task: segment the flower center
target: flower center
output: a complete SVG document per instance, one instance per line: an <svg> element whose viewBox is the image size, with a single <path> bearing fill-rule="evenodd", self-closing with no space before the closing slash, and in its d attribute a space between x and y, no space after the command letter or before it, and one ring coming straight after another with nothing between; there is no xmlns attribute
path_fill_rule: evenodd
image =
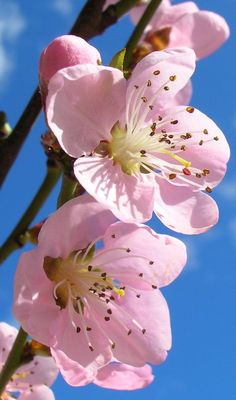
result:
<svg viewBox="0 0 236 400"><path fill-rule="evenodd" d="M88 258L86 252L80 250L72 253L65 259L60 258L44 257L44 270L48 278L55 283L54 290L54 298L56 303L61 309L66 308L69 303L72 304L74 311L80 314L83 314L85 304L84 299L92 294L96 295L97 298L103 298L107 296L111 297L111 292L118 294L120 296L124 296L125 292L119 285L118 282L113 281L100 267L92 266L91 263L91 257Z"/></svg>
<svg viewBox="0 0 236 400"><path fill-rule="evenodd" d="M163 50L168 46L170 39L171 27L166 27L154 32L152 31L147 34L145 38L145 42L150 43L152 47L152 51L158 51Z"/></svg>

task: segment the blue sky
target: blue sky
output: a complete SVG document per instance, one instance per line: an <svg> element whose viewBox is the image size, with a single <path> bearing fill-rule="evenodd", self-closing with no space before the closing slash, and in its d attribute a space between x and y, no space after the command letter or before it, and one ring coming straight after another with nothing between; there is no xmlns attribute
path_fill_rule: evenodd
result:
<svg viewBox="0 0 236 400"><path fill-rule="evenodd" d="M236 114L235 91L236 51L235 0L212 1L197 0L198 7L211 9L225 17L231 29L231 38L218 52L199 62L193 79L194 93L191 103L212 118L223 130L231 146L232 155L225 181L212 193L220 208L220 223L208 233L197 236L180 236L188 246L188 265L179 279L163 291L168 301L172 317L173 347L165 364L154 368L156 379L150 387L140 391L120 393L97 388L92 385L81 389L68 387L60 378L54 386L56 399L70 400L87 396L88 398L119 399L124 395L126 399L185 400L207 400L211 398L232 400L236 399L236 347L235 343L236 333L235 298L236 277L235 264L236 238L236 163L235 154ZM0 0L0 109L7 111L9 119L13 127L37 83L38 61L40 52L53 38L68 31L84 1L74 0L45 0L31 2L27 0ZM7 235L12 229L33 196L44 176L45 170L45 157L38 140L45 127L42 115L31 133L6 182L0 195L1 203L1 219L0 242L3 242ZM20 252L15 252L0 269L0 320L10 322L14 321L11 310L13 277ZM119 25L113 27L103 36L92 41L100 50L104 63L108 62L114 53L123 47L132 29L128 18L123 18ZM42 219L55 209L58 187L42 209L36 221ZM156 231L170 233L156 219L149 222Z"/></svg>

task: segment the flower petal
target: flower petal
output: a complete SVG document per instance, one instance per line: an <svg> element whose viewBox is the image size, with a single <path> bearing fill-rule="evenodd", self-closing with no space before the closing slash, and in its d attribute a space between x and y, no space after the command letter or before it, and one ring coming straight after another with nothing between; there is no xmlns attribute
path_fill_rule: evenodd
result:
<svg viewBox="0 0 236 400"><path fill-rule="evenodd" d="M14 327L4 322L0 322L0 370L1 368L5 362L11 349L17 335L17 329Z"/></svg>
<svg viewBox="0 0 236 400"><path fill-rule="evenodd" d="M156 199L154 211L164 225L175 231L186 234L198 234L206 231L216 224L218 220L218 208L214 200L206 194L202 192L194 192L190 189L186 187L181 187L175 186L160 179L158 181L158 186L156 192Z"/></svg>
<svg viewBox="0 0 236 400"><path fill-rule="evenodd" d="M68 384L72 386L84 386L90 383L92 383L97 373L97 369L104 365L105 361L103 356L99 355L92 363L85 368L78 363L67 357L65 353L60 350L56 350L52 348L51 350L52 354L61 373L63 377Z"/></svg>
<svg viewBox="0 0 236 400"><path fill-rule="evenodd" d="M104 367L99 370L95 379L93 383L101 387L109 389L118 390L134 390L143 388L152 383L154 377L152 374L152 370L150 366L146 365L142 367L137 368L126 364L116 363L110 363Z"/></svg>
<svg viewBox="0 0 236 400"><path fill-rule="evenodd" d="M156 364L160 364L166 359L167 353L171 345L171 333L168 307L164 298L158 289L150 291L137 290L128 286L125 289L125 295L117 298L115 302L110 302L108 307L112 312L107 319L103 315L109 315L105 313L104 307L101 303L95 302L90 306L93 307L93 313L99 323L101 328L113 343L113 355L118 361L138 367L143 366L146 362Z"/></svg>
<svg viewBox="0 0 236 400"><path fill-rule="evenodd" d="M56 378L58 373L58 369L53 358L51 357L35 356L32 361L28 363L17 369L16 374L17 376L19 373L19 377L15 379L11 384L16 385L15 390L25 390L29 388L29 385L39 385L43 384L49 386L54 382Z"/></svg>
<svg viewBox="0 0 236 400"><path fill-rule="evenodd" d="M113 161L107 158L93 157L83 157L76 160L74 167L74 171L77 178L84 188L98 201L110 209L117 218L129 222L138 221L142 222L151 218L153 207L153 194L154 196L153 182L149 180L149 176L143 178L143 182L139 182L135 177L123 173L119 165L113 165Z"/></svg>
<svg viewBox="0 0 236 400"><path fill-rule="evenodd" d="M189 138L180 140L172 151L177 153L182 158L191 163L191 167L196 168L201 172L205 169L209 171L208 175L203 174L200 178L192 174L187 177L187 181L182 184L189 185L196 183L198 188L205 189L208 185L212 188L216 186L223 178L225 174L228 160L230 155L230 150L226 139L223 133L215 123L209 117L192 107L187 107L180 106L167 110L162 114L162 129L169 133L176 135L181 135L185 136L186 133L190 134ZM181 184L178 177L171 182L174 184ZM168 158L168 162L172 162L176 164L176 160ZM184 144L184 150L181 149ZM168 122L164 123L165 119ZM175 121L175 124L170 122Z"/></svg>
<svg viewBox="0 0 236 400"><path fill-rule="evenodd" d="M53 394L52 390L45 385L37 385L39 386L35 386L28 390L24 392L20 395L18 399L21 400L55 400L54 394Z"/></svg>
<svg viewBox="0 0 236 400"><path fill-rule="evenodd" d="M171 33L169 47L186 46L192 48L195 52L198 59L205 57L217 50L229 37L229 28L224 18L215 13L207 11L200 11L189 14L188 12L181 18L177 20L173 26ZM207 35L204 33L207 32Z"/></svg>
<svg viewBox="0 0 236 400"><path fill-rule="evenodd" d="M105 265L104 269L111 275L125 284L152 290L152 285L160 287L167 285L175 279L181 272L186 262L186 248L183 242L173 237L166 235L159 235L146 225L141 225L118 223L112 225L108 228L104 237L104 250L101 251L101 254L107 250L119 248L129 249L127 254L126 252L126 257L122 256L116 260L114 256L109 263ZM94 260L94 263L99 258L99 254ZM104 253L104 260L107 258Z"/></svg>
<svg viewBox="0 0 236 400"><path fill-rule="evenodd" d="M90 243L98 237L102 235L108 226L115 221L115 219L111 212L105 208L102 204L97 203L93 198L86 194L69 201L60 208L44 223L39 235L39 247L43 249L44 254L55 258L58 257L67 257L72 251L85 248Z"/></svg>
<svg viewBox="0 0 236 400"><path fill-rule="evenodd" d="M60 326L60 331L57 332L57 343L53 346L55 351L60 350L67 355L70 359L79 363L82 367L87 368L100 357L100 363L104 365L111 360L112 356L110 348L110 344L107 338L101 330L98 322L92 313L86 312L82 316L74 311L68 310L68 305L65 310L60 310L63 315L63 320ZM81 330L77 331L76 326ZM87 327L89 327L89 331L87 331ZM73 325L72 322L72 317L73 319Z"/></svg>
<svg viewBox="0 0 236 400"><path fill-rule="evenodd" d="M145 57L138 63L134 69L131 77L128 82L126 100L127 114L126 121L128 125L142 127L143 123L157 116L160 110L186 85L194 71L195 67L195 54L192 49L184 48L178 48L162 51L156 51L151 53Z"/></svg>
<svg viewBox="0 0 236 400"><path fill-rule="evenodd" d="M90 64L85 64L62 69L55 74L49 82L46 106L46 113L48 125L57 138L62 148L70 155L74 157L79 157L85 152L90 152L99 144L100 140L105 140L109 137L111 129L120 116L120 114L124 107L123 99L125 95L126 82L121 71L108 67L97 66Z"/></svg>
<svg viewBox="0 0 236 400"><path fill-rule="evenodd" d="M40 57L39 74L41 91L44 97L47 93L47 86L49 81L54 74L59 70L63 68L79 64L93 64L97 65L101 58L100 54L96 48L92 46L87 42L83 39L77 36L73 35L64 35L58 37L51 42L43 52Z"/></svg>
<svg viewBox="0 0 236 400"><path fill-rule="evenodd" d="M23 253L19 261L15 276L14 287L14 305L13 309L15 317L19 320L24 330L35 339L44 344L49 346L53 346L55 342L55 331L60 324L62 317L59 307L55 303L53 296L53 284L47 277L43 269L43 259L44 255L37 249L24 253Z"/></svg>

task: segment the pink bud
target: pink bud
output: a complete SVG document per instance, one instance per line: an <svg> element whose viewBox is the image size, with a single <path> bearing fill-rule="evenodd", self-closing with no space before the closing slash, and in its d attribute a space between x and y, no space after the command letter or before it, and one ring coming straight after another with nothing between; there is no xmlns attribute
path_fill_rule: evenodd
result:
<svg viewBox="0 0 236 400"><path fill-rule="evenodd" d="M42 53L40 58L39 71L39 77L41 90L44 100L47 94L47 89L48 83L52 76L60 69L78 64L96 64L100 62L101 58L100 54L96 48L92 46L83 39L79 37L72 35L65 35L55 38Z"/></svg>

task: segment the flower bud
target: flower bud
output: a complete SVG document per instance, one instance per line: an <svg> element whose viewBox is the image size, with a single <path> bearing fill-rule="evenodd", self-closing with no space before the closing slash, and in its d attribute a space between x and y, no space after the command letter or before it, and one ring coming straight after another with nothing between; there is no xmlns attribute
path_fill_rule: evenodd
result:
<svg viewBox="0 0 236 400"><path fill-rule="evenodd" d="M48 83L52 76L59 70L63 68L79 64L98 64L101 62L101 58L100 54L96 48L92 46L83 39L79 37L72 35L64 35L54 39L42 53L40 58L39 71L39 76L41 92L44 101L47 94L47 89Z"/></svg>

